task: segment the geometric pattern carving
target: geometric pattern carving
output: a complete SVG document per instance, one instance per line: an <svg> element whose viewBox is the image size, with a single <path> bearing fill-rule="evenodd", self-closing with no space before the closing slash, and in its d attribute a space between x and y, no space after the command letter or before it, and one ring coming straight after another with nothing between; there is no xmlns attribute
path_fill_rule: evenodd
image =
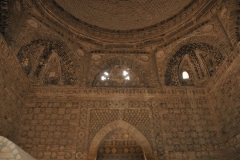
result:
<svg viewBox="0 0 240 160"><path fill-rule="evenodd" d="M221 140L225 143L234 137L240 134L240 130L239 126L240 120L240 103L239 99L240 95L240 84L239 86L240 73L239 71L240 67L238 66L231 70L234 71L229 73L225 76L227 77L219 83L213 93L215 93L213 95L217 103L215 104L214 108L221 126L220 129Z"/></svg>
<svg viewBox="0 0 240 160"><path fill-rule="evenodd" d="M217 139L217 129L212 127L215 126L214 118L212 117L213 113L208 109L207 101L205 103L194 105L188 103L178 104L161 104L159 108L160 112L164 112L163 116L163 120L162 124L165 124L163 128L165 149L169 152L171 152L171 156L176 157L178 152L182 154L183 152L187 157L189 152L196 152L196 156L203 154L198 150L206 151L208 146L212 146L214 145L219 146Z"/></svg>
<svg viewBox="0 0 240 160"><path fill-rule="evenodd" d="M97 101L85 100L76 102L70 101L58 103L54 102L34 103L27 108L23 117L24 127L19 131L21 135L19 141L23 148L30 152L31 155L39 159L43 159L47 157L51 159L57 159L63 155L65 160L75 157L79 159L86 159L91 149L92 145L96 143L95 138L101 133L103 128L108 127L108 131L116 123L120 121L136 128L145 138L150 147L154 151L153 156L158 156L159 159L163 158L168 155L177 156L177 153L181 153L181 157L188 157L190 152L196 152L196 156L202 156L202 153L198 152L198 146L203 150L209 145L213 145L217 148L219 148L215 126L211 110L209 110L207 102L205 98L197 100L194 104L186 102L193 102L186 99L177 103L158 101L107 101ZM140 144L134 145L141 139L134 138L135 134L128 133L124 126L122 132L115 132L123 126L120 125L116 128L112 129L113 132L109 132L108 136L104 136L99 141L103 145L95 150L105 156L112 154L128 154L131 156L134 154L140 155L137 151L137 145L141 146L144 152L145 147ZM76 146L75 152L69 152L69 146ZM39 147L44 147L42 152ZM26 147L31 145L31 149ZM104 146L102 143L107 143Z"/></svg>
<svg viewBox="0 0 240 160"><path fill-rule="evenodd" d="M239 27L240 20L240 14L239 9L240 11L240 5L238 0L233 0L231 1L226 1L230 4L229 7L230 12L229 14L229 20L226 22L229 26L229 34L230 38L229 38L232 44L233 45L238 44L236 43L240 42L240 25ZM225 19L228 18L228 17L224 17Z"/></svg>
<svg viewBox="0 0 240 160"><path fill-rule="evenodd" d="M77 133L77 129L76 124L72 124L72 122L79 122L78 115L79 110L77 104L73 103L68 105L67 106L65 102L61 103L52 102L40 103L36 102L35 104L33 103L30 107L26 108L25 113L23 116L24 119L23 123L23 127L19 131L21 136L20 137L19 142L23 149L30 153L34 157L41 159L60 159L60 157L64 157L64 159L72 159L73 154L70 148L76 148Z"/></svg>
<svg viewBox="0 0 240 160"><path fill-rule="evenodd" d="M138 30L103 30L99 27L86 24L73 19L76 23L63 24L68 17L63 9L55 11L48 3L54 4L54 0L45 1L25 0L16 1L2 0L0 4L0 32L4 33L14 51L23 43L31 42L20 49L17 56L22 68L31 82L47 85L73 85L78 83L76 73L87 75L80 77L91 88L67 87L44 87L34 86L27 100L27 106L24 107L27 85L21 81L25 77L17 73L18 69L5 42L1 40L2 57L0 58L1 70L0 132L8 137L16 138L18 143L34 157L40 160L47 159L92 159L89 151L93 150L105 156L121 154L129 155L129 159L136 155L142 155L148 149L148 154L161 159L218 159L217 155L225 145L235 154L239 154L240 131L239 127L240 119L240 109L239 68L232 67L235 63L239 63L238 58L240 36L239 17L240 0L210 1L194 1L175 16L159 24ZM170 86L205 86L208 79L212 77L206 88L184 87L158 87L154 53L155 49L164 46L163 51L167 53L174 46L177 39L183 40L180 47L169 60L167 68L159 67L159 80ZM48 38L49 33L53 33L60 34L64 42L70 43L77 50L81 43L88 54L78 54L78 60L86 61L83 71L76 71L77 60L73 59L74 55L64 43L56 41L38 39L30 42L28 38L35 36L43 36ZM113 74L120 65L129 69L130 79L124 83L123 78L115 76L110 84L99 84L99 75L105 71ZM4 153L0 157L6 156L7 151L13 152L11 159L21 156L11 142L7 142L0 137L0 151ZM37 28L29 28L27 15L35 17L38 21ZM190 78L187 82L180 78L183 71L187 71ZM229 51L238 56L227 60L221 65ZM103 3L131 3L126 0L107 2ZM63 12L67 16L57 20L59 12ZM225 41L223 46L216 41L217 37ZM164 56L158 59L159 64L168 56ZM206 37L214 36L207 41L199 39ZM125 132L114 132L121 127ZM26 33L35 33L32 35L26 37ZM186 40L189 35L195 38ZM217 42L218 48L213 47ZM15 127L19 125L17 133ZM8 24L10 28L4 29ZM93 144L101 144L97 147ZM74 28L75 24L78 29Z"/></svg>
<svg viewBox="0 0 240 160"><path fill-rule="evenodd" d="M188 62L192 65L188 65L191 72L195 74L194 79L195 77L194 85L201 85L201 81L206 79L207 77L211 77L216 71L217 69L221 64L224 59L224 55L214 48L208 44L206 43L194 43L192 44L186 45L181 47L171 59L167 65L167 69L165 75L165 84L171 86L176 86L183 85L181 81L182 80L181 76L180 76L183 70L180 68L182 68L181 63L187 54L189 58ZM185 69L186 71L186 66Z"/></svg>
<svg viewBox="0 0 240 160"><path fill-rule="evenodd" d="M104 87L109 87L124 86L124 87L128 86L132 87L141 85L139 83L139 79L128 67L119 65L116 65L104 71L104 73L100 73L98 74L100 75L96 76L94 84L97 86ZM100 79L103 77L103 78L107 77L106 78L105 80ZM105 75L106 74L108 75Z"/></svg>
<svg viewBox="0 0 240 160"><path fill-rule="evenodd" d="M27 76L31 79L35 81L37 80L44 84L59 85L63 84L66 85L72 85L76 83L76 72L74 68L73 63L69 56L68 57L68 52L70 52L64 44L59 42L53 42L42 40L37 40L31 42L31 43L22 47L21 48L17 56L21 65Z"/></svg>
<svg viewBox="0 0 240 160"><path fill-rule="evenodd" d="M165 149L163 141L162 129L161 124L162 124L161 121L160 113L159 108L159 103L155 102L153 103L152 104L152 112L153 116L154 124L153 124L155 132L154 131L155 136L155 140L157 149L157 154L160 160L165 154Z"/></svg>
<svg viewBox="0 0 240 160"><path fill-rule="evenodd" d="M4 34L5 30L5 29L7 26L9 19L8 20L9 16L9 5L10 5L8 0L4 0L0 1L0 7L1 5L0 12L0 33Z"/></svg>
<svg viewBox="0 0 240 160"><path fill-rule="evenodd" d="M98 151L97 159L101 159L109 157L121 158L138 158L143 159L143 152L141 148L134 139L135 135L128 132L128 131L121 128L114 130L104 137L106 137L106 138L102 140L101 144L100 145Z"/></svg>
<svg viewBox="0 0 240 160"><path fill-rule="evenodd" d="M129 59L125 57L114 57L112 58L106 59L101 61L101 63L94 64L90 69L89 71L88 78L89 83L91 83L91 86L98 86L102 83L99 83L99 74L105 71L111 70L119 66L125 67L131 71L133 79L131 79L131 74L130 77L130 81L123 85L121 83L121 86L132 87L152 87L156 86L156 82L154 80L154 73L146 66L145 66L138 61L134 59ZM109 86L114 87L118 87L119 85L120 84L115 84L113 83ZM107 85L102 85L105 86Z"/></svg>
<svg viewBox="0 0 240 160"><path fill-rule="evenodd" d="M148 140L151 141L151 123L149 115L149 112L145 109L128 109L124 110L112 109L95 109L90 111L90 119L91 119L90 123L89 134L89 145L92 139L96 134L99 130L109 123L110 123L117 120L121 120L125 121L129 123L141 131Z"/></svg>

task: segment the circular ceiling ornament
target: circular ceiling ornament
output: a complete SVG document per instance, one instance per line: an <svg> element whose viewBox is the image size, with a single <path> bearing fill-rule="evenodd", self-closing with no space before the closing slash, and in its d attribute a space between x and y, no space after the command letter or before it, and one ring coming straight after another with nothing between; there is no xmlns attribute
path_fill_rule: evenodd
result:
<svg viewBox="0 0 240 160"><path fill-rule="evenodd" d="M96 54L93 54L91 58L92 58L93 61L99 61L101 58L101 56Z"/></svg>
<svg viewBox="0 0 240 160"><path fill-rule="evenodd" d="M33 19L29 19L26 21L28 25L35 29L38 28L38 23Z"/></svg>
<svg viewBox="0 0 240 160"><path fill-rule="evenodd" d="M80 49L76 49L78 50L76 51L79 56L82 57L84 56L84 52Z"/></svg>
<svg viewBox="0 0 240 160"><path fill-rule="evenodd" d="M164 56L165 52L161 50L159 51L157 51L155 55L157 59L162 59Z"/></svg>
<svg viewBox="0 0 240 160"><path fill-rule="evenodd" d="M147 62L149 60L149 56L145 55L141 55L143 56L140 56L140 58L143 62Z"/></svg>

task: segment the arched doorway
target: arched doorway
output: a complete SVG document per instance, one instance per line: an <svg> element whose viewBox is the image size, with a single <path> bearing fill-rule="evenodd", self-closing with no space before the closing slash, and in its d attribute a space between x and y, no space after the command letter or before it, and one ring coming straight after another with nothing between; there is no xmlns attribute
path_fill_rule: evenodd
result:
<svg viewBox="0 0 240 160"><path fill-rule="evenodd" d="M139 160L146 159L151 160L149 159L154 159L152 149L149 142L148 141L145 137L140 131L130 124L124 121L120 120L119 120L108 124L97 133L93 139L90 146L88 155L88 159L91 160L98 159L96 160L109 159L130 159L128 158ZM120 154L115 154L118 153Z"/></svg>
<svg viewBox="0 0 240 160"><path fill-rule="evenodd" d="M135 139L135 135L131 134L128 130L121 128L117 128L106 135L101 142L98 149L96 160L113 160L111 159L119 160L144 160L144 155L143 151L141 147Z"/></svg>

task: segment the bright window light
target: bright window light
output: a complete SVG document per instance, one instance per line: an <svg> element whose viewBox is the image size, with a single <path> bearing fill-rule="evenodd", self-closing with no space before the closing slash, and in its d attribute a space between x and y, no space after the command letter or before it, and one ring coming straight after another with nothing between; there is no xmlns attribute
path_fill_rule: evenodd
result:
<svg viewBox="0 0 240 160"><path fill-rule="evenodd" d="M110 74L108 72L104 72L104 75L108 76Z"/></svg>
<svg viewBox="0 0 240 160"><path fill-rule="evenodd" d="M106 78L105 76L101 76L101 80L103 81L107 79Z"/></svg>
<svg viewBox="0 0 240 160"><path fill-rule="evenodd" d="M124 79L126 80L130 80L130 76L128 76Z"/></svg>
<svg viewBox="0 0 240 160"><path fill-rule="evenodd" d="M128 74L128 72L124 70L123 72L123 76L129 75Z"/></svg>
<svg viewBox="0 0 240 160"><path fill-rule="evenodd" d="M187 71L183 71L182 74L182 78L185 79L189 79L189 75Z"/></svg>

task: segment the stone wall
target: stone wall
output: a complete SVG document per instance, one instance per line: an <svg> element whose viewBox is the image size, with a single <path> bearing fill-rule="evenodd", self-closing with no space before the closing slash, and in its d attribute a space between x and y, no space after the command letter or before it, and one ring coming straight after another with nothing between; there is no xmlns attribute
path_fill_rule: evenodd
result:
<svg viewBox="0 0 240 160"><path fill-rule="evenodd" d="M226 152L226 156L228 157L231 155L238 154L239 156L240 148L240 130L239 126L240 120L240 71L240 65L239 64L240 60L239 56L238 56L226 71L226 74L221 77L211 91L211 94L213 98L212 104L213 103L215 113L216 113L219 123L219 132L221 139L220 138L224 152Z"/></svg>
<svg viewBox="0 0 240 160"><path fill-rule="evenodd" d="M111 32L94 27L82 25L79 29L79 23L72 20L62 13L52 1L24 1L14 2L14 8L10 17L11 22L5 31L5 36L8 44L0 37L0 46L1 50L0 61L0 134L12 140L34 157L40 160L95 159L100 144L104 141L106 136L120 128L124 131L134 133L132 139L140 145L147 159L198 159L202 160L211 159L223 160L230 159L238 159L240 149L240 132L239 128L240 110L240 88L239 81L240 59L230 55L238 42L239 34L237 21L239 5L237 0L225 0L226 5L220 7L220 1L193 2L193 8L187 8L176 17L165 23L138 31L116 32ZM131 80L127 84L112 73L113 80L103 82L101 78L104 72L114 73L119 70L118 66L124 66L120 69L130 69ZM188 83L184 83L180 79L183 69L196 75ZM64 15L58 19L56 15Z"/></svg>
<svg viewBox="0 0 240 160"><path fill-rule="evenodd" d="M89 89L57 87L58 88L40 87L35 87L27 102L27 107L24 112L21 130L18 131L20 135L18 141L21 147L28 152L34 157L41 160L60 159L86 159L91 157L93 153L89 149L96 148L97 153L99 143L95 144L93 140L104 127L117 121L122 121L137 129L147 140L151 146L151 154L153 159L159 158L176 159L213 159L219 156L219 146L217 121L212 107L204 89L179 88L143 89L113 89L109 88ZM119 127L112 125L113 130Z"/></svg>
<svg viewBox="0 0 240 160"><path fill-rule="evenodd" d="M12 140L14 140L15 139L16 129L19 125L20 118L22 113L22 109L24 108L24 96L25 98L27 92L26 91L28 88L28 84L26 78L21 69L19 64L15 58L16 58L13 54L11 50L6 43L2 36L0 34L0 46L1 50L0 59L0 125L0 135L4 136Z"/></svg>

